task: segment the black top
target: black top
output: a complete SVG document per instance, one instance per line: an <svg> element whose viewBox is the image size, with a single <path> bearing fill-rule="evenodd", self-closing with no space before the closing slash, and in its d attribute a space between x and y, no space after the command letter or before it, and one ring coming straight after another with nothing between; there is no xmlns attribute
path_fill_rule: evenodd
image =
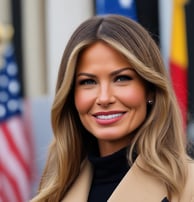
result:
<svg viewBox="0 0 194 202"><path fill-rule="evenodd" d="M169 202L169 201L166 197L161 201L164 202Z"/></svg>
<svg viewBox="0 0 194 202"><path fill-rule="evenodd" d="M88 202L105 202L110 196L116 187L127 172L129 168L129 166L126 157L126 148L125 148L111 155L105 157L101 157L93 155L93 154L89 156L89 160L92 164L94 168L94 172L93 179L89 195Z"/></svg>
<svg viewBox="0 0 194 202"><path fill-rule="evenodd" d="M106 202L113 192L114 190L122 179L129 169L130 167L126 158L127 148L124 148L108 156L104 157L99 157L99 155L97 154L90 154L89 156L89 160L93 166L94 174L93 173L93 178L90 190L88 200L88 202ZM167 198L163 198L162 202L168 202ZM138 155L134 154L134 158L138 157L136 156Z"/></svg>

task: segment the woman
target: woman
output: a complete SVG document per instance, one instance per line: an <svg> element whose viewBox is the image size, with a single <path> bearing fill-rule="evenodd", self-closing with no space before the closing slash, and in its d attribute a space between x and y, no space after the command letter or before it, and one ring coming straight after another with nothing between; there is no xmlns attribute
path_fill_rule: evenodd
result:
<svg viewBox="0 0 194 202"><path fill-rule="evenodd" d="M83 22L73 34L68 43L63 56L59 71L55 97L52 109L52 124L54 135L45 169L42 178L38 194L32 201L93 202L97 201L122 202L130 201L135 202L159 202L163 201L180 202L191 202L194 198L194 165L185 152L185 140L179 111L175 97L158 48L146 30L139 24L127 18L116 15L96 16Z"/></svg>

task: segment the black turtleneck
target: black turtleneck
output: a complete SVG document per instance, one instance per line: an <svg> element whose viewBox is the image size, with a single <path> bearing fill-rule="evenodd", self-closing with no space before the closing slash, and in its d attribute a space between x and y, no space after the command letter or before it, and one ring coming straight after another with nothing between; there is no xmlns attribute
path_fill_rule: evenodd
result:
<svg viewBox="0 0 194 202"><path fill-rule="evenodd" d="M115 153L105 157L101 157L92 155L89 156L89 160L92 164L94 169L94 172L93 179L89 195L88 202L105 202L110 196L116 187L127 172L129 170L129 166L127 161L126 154L127 149L125 148L124 148Z"/></svg>

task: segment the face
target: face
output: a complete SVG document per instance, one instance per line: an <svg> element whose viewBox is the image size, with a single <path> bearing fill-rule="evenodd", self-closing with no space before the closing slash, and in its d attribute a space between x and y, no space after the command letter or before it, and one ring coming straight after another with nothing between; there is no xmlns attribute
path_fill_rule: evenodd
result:
<svg viewBox="0 0 194 202"><path fill-rule="evenodd" d="M103 42L98 42L85 49L81 56L76 70L75 89L75 105L81 121L83 125L91 134L97 138L100 152L102 156L110 154L130 144L130 137L134 131L136 129L142 124L146 116L147 108L147 99L145 83L137 74L126 59L118 52Z"/></svg>

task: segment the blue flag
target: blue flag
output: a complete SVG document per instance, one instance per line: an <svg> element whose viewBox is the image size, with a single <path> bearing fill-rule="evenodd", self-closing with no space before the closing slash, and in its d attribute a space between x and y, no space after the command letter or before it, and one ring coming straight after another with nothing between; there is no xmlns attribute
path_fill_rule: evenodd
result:
<svg viewBox="0 0 194 202"><path fill-rule="evenodd" d="M136 6L135 1L133 0L96 0L96 15L114 14L117 14L132 18L132 19L137 21Z"/></svg>
<svg viewBox="0 0 194 202"><path fill-rule="evenodd" d="M14 51L12 46L8 45L5 51L4 58L4 62L1 68L0 69L0 122L5 120L21 112L21 103L20 84L18 78L18 71L14 56Z"/></svg>

